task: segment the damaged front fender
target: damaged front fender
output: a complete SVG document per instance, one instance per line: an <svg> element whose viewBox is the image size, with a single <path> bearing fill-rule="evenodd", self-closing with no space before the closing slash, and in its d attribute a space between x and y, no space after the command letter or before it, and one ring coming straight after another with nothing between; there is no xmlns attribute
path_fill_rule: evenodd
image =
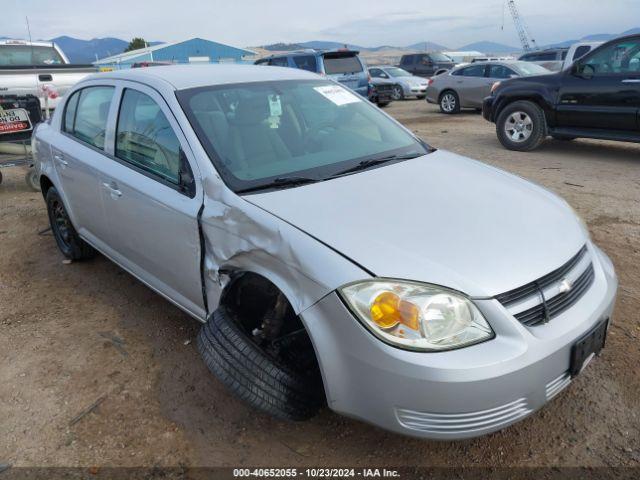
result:
<svg viewBox="0 0 640 480"><path fill-rule="evenodd" d="M213 312L218 306L223 291L233 272L252 272L267 278L285 294L296 314L306 309L340 286L350 282L370 277L369 273L342 255L296 227L252 204L212 180L205 186L206 194L200 221L204 246L203 269L204 288L209 312Z"/></svg>

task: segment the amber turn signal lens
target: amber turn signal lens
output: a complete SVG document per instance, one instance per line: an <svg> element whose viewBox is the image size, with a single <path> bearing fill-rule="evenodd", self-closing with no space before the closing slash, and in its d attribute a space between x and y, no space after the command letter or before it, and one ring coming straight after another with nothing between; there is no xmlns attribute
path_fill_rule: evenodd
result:
<svg viewBox="0 0 640 480"><path fill-rule="evenodd" d="M402 300L399 296L392 292L383 292L378 295L373 302L370 308L371 318L378 326L384 329L389 329L401 324L405 325L414 330L419 330L419 311L417 306L410 302Z"/></svg>

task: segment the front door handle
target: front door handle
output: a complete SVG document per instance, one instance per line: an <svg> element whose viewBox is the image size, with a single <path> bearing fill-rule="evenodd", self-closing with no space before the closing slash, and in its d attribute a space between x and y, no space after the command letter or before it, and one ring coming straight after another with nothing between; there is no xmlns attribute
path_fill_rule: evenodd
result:
<svg viewBox="0 0 640 480"><path fill-rule="evenodd" d="M622 79L622 83L640 83L640 79L624 79L623 81Z"/></svg>
<svg viewBox="0 0 640 480"><path fill-rule="evenodd" d="M68 162L65 160L63 155L59 153L57 153L53 155L54 160L55 160L59 163L64 166L68 166Z"/></svg>
<svg viewBox="0 0 640 480"><path fill-rule="evenodd" d="M101 183L109 192L112 198L116 199L122 196L122 192L118 189L117 184L114 182L109 183L105 182Z"/></svg>

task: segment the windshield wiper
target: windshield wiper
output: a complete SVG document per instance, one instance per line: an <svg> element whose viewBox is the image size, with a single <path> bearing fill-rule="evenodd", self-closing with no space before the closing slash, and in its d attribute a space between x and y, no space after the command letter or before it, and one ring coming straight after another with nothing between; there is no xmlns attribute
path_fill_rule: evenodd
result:
<svg viewBox="0 0 640 480"><path fill-rule="evenodd" d="M330 178L338 177L346 174L364 170L372 166L381 164L393 161L402 160L406 160L416 158L425 155L420 153L410 153L412 154L396 155L392 155L376 158L363 160L354 166L350 167L346 169L333 174Z"/></svg>
<svg viewBox="0 0 640 480"><path fill-rule="evenodd" d="M278 177L267 183L235 191L239 194L252 192L261 190L283 188L318 182L319 180L315 178L299 176L293 176L289 177Z"/></svg>

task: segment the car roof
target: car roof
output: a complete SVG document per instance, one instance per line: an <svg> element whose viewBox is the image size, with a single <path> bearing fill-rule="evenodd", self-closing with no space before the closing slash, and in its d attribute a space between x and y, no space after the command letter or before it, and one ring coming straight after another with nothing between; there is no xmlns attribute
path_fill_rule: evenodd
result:
<svg viewBox="0 0 640 480"><path fill-rule="evenodd" d="M320 79L321 77L305 70L289 68L239 64L209 64L205 65L181 65L157 66L150 68L130 69L99 73L86 77L84 81L107 79L133 81L153 86L158 83L170 84L175 90L179 90L204 86L208 86L243 83L271 81Z"/></svg>

